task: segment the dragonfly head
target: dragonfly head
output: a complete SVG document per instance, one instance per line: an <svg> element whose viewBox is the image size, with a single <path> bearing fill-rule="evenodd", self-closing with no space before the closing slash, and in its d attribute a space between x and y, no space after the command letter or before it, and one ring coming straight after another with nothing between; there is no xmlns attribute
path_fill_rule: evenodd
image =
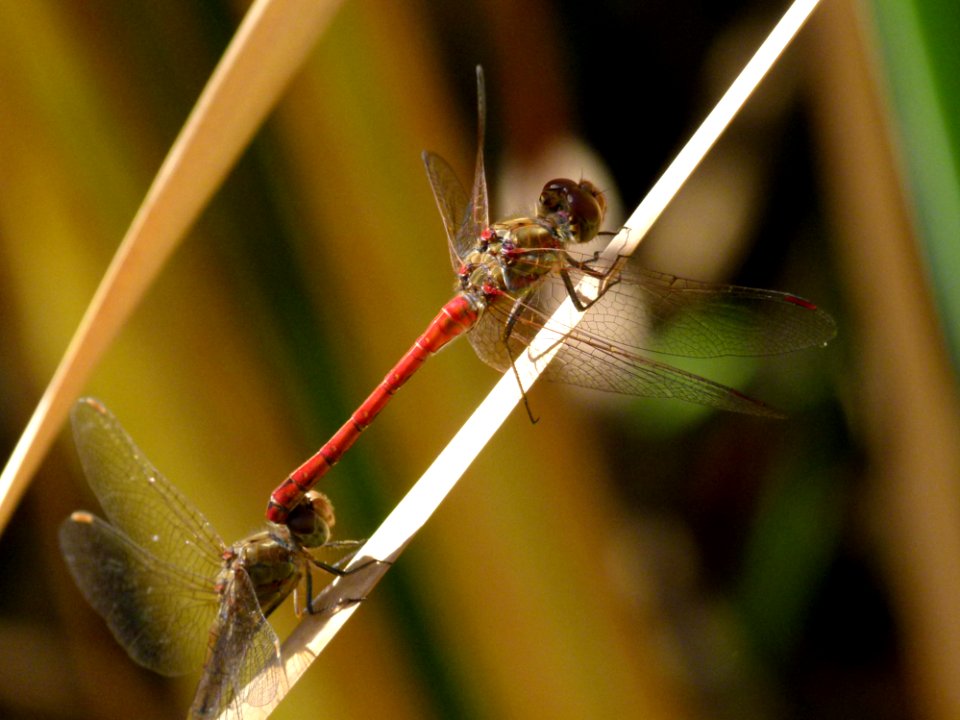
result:
<svg viewBox="0 0 960 720"><path fill-rule="evenodd" d="M335 521L332 503L325 495L316 491L309 491L304 498L290 513L285 522L291 533L301 546L308 548L320 547L329 542Z"/></svg>
<svg viewBox="0 0 960 720"><path fill-rule="evenodd" d="M560 221L568 225L571 233L576 242L588 242L596 236L603 221L606 209L606 201L601 191L592 183L586 180L577 181L562 178L549 181L542 189L538 202L537 215L542 218L559 217Z"/></svg>

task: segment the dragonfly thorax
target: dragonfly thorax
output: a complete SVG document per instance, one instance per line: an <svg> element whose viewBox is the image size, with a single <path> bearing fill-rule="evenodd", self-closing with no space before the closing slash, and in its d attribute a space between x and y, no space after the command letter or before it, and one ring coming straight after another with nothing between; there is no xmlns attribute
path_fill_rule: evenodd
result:
<svg viewBox="0 0 960 720"><path fill-rule="evenodd" d="M460 290L488 302L504 294L515 296L535 284L563 261L562 249L567 239L564 227L542 218L516 218L494 224L482 232L473 250L468 253L459 272Z"/></svg>
<svg viewBox="0 0 960 720"><path fill-rule="evenodd" d="M233 545L228 554L231 558L226 560L225 567L234 571L241 568L250 579L263 613L267 615L296 587L304 573L304 568L309 561L309 556L305 548L315 548L323 546L330 540L332 527L335 523L332 503L324 494L311 490L289 515L287 524L269 524L267 529Z"/></svg>
<svg viewBox="0 0 960 720"><path fill-rule="evenodd" d="M249 578L263 613L267 616L299 583L306 560L304 552L292 538L286 526L271 525L269 529L252 535L233 545L233 558L224 569L223 576L243 571Z"/></svg>

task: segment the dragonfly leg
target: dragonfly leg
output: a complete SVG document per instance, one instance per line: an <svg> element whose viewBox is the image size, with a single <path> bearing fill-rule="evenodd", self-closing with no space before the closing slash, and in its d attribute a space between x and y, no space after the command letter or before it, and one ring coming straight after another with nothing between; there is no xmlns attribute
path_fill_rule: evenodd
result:
<svg viewBox="0 0 960 720"><path fill-rule="evenodd" d="M311 564L315 567L337 577L345 577L366 569L371 566L379 564L392 565L392 562L388 561L371 558L368 559L356 567L345 570L338 565L353 558L353 553L332 564L328 563L311 558Z"/></svg>
<svg viewBox="0 0 960 720"><path fill-rule="evenodd" d="M621 268L623 263L628 259L627 256L619 256L618 259L611 268L604 270L592 267L592 263L598 262L603 251L601 250L594 251L591 259L586 261L577 260L569 253L565 251L561 251L569 265L577 268L595 277L601 278L605 275L609 275ZM617 234L610 231L601 231L597 233L597 237L607 237L611 239Z"/></svg>
<svg viewBox="0 0 960 720"><path fill-rule="evenodd" d="M584 312L603 296L608 289L620 282L620 270L628 258L620 255L611 267L603 270L592 267L589 262L573 260L568 254L567 259L570 265L578 269L585 274L600 281L596 297L592 299L587 298L577 291L569 272L568 268L561 268L559 272L566 288L569 296L578 311ZM599 250L594 256L594 262L598 258Z"/></svg>
<svg viewBox="0 0 960 720"><path fill-rule="evenodd" d="M569 265L577 268L589 273L598 273L603 272L598 269L593 267L592 264L598 262L602 251L598 250L593 253L591 260L577 260L569 253L565 251L562 251L564 258Z"/></svg>
<svg viewBox="0 0 960 720"><path fill-rule="evenodd" d="M598 294L598 298L604 295L607 290L621 281L620 271L629 259L629 256L619 255L612 265L605 271L601 275L601 282Z"/></svg>
<svg viewBox="0 0 960 720"><path fill-rule="evenodd" d="M509 360L511 368L520 388L525 409L532 424L536 424L540 419L534 416L529 401L528 396L523 386L516 368L515 362L509 342L510 336L515 325L524 307L523 303L518 300L511 309L505 324L503 340Z"/></svg>
<svg viewBox="0 0 960 720"><path fill-rule="evenodd" d="M600 296L592 300L585 298L579 294L571 278L567 268L561 268L560 274L567 291L568 295L576 308L580 312L585 312Z"/></svg>
<svg viewBox="0 0 960 720"><path fill-rule="evenodd" d="M306 587L308 599L307 610L311 614L318 614L342 609L346 607L363 601L366 597L354 598L348 598L340 600L334 605L317 607L314 602L321 596L314 597L312 583L312 573L308 567L306 575ZM314 566L338 577L349 576L373 566L381 564L392 565L392 562L370 558L356 567L346 570L330 564L311 558L311 562Z"/></svg>

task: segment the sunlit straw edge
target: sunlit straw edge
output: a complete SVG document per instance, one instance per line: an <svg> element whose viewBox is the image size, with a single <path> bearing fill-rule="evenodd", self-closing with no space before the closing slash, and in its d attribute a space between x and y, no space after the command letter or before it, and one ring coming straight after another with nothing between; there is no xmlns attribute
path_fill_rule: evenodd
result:
<svg viewBox="0 0 960 720"><path fill-rule="evenodd" d="M52 378L0 476L0 533L7 524L15 507L96 364L168 258L227 174L340 5L340 0L257 0L248 12L168 154L100 284Z"/></svg>
<svg viewBox="0 0 960 720"><path fill-rule="evenodd" d="M419 480L358 552L348 569L359 567L371 558L393 562L437 508L478 454L522 398L514 373L505 373L487 397ZM787 11L732 85L634 212L603 254L602 259L610 263L631 253L791 41L818 4L819 0L797 0ZM326 613L305 617L283 645L283 655L290 689L361 604L357 600L365 598L389 568L389 564L374 564L346 578L336 579L320 596L318 606L331 609ZM559 348L557 341L566 328L574 327L582 316L568 300L557 311L515 365L525 391L531 386ZM260 708L243 706L243 718L265 717L282 699L284 691L279 693L271 705ZM237 717L231 711L221 717Z"/></svg>

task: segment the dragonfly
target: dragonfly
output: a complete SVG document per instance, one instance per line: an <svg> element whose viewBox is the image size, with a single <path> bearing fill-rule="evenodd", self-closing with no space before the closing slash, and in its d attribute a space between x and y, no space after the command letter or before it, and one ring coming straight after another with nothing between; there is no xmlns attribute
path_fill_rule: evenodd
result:
<svg viewBox="0 0 960 720"><path fill-rule="evenodd" d="M316 568L337 575L346 572L313 557L311 550L356 546L356 541L333 541L329 538L335 522L332 504L327 497L313 490L282 525L275 525L227 546L198 508L154 468L111 413L96 399L82 398L72 410L72 424L84 472L110 523L86 511L75 511L60 527L59 539L63 556L80 590L134 661L165 676L180 675L205 666L190 712L190 718L214 718L231 706L238 710L243 702L256 706L267 705L287 682L280 656L278 638L266 619L304 580L308 598L312 598L312 570Z"/></svg>
<svg viewBox="0 0 960 720"><path fill-rule="evenodd" d="M576 328L567 328L554 359L543 373L544 378L589 388L646 397L673 398L725 410L770 417L783 417L777 410L734 389L662 362L657 355L699 358L773 355L826 344L837 333L833 319L811 302L794 294L690 280L628 264L623 257L607 270L594 266L600 253L588 251L600 234L606 210L604 194L588 180L553 179L544 185L533 217L514 217L491 224L483 153L486 116L483 70L477 66L478 144L472 189L469 196L447 161L426 150L421 157L447 235L450 258L457 277L457 292L372 393L323 447L296 469L271 494L266 518L281 524L308 490L336 464L394 395L429 357L465 333L481 360L502 372L508 370L563 301L570 299L579 310L587 311ZM597 283L598 291L592 299L578 289L586 278Z"/></svg>

